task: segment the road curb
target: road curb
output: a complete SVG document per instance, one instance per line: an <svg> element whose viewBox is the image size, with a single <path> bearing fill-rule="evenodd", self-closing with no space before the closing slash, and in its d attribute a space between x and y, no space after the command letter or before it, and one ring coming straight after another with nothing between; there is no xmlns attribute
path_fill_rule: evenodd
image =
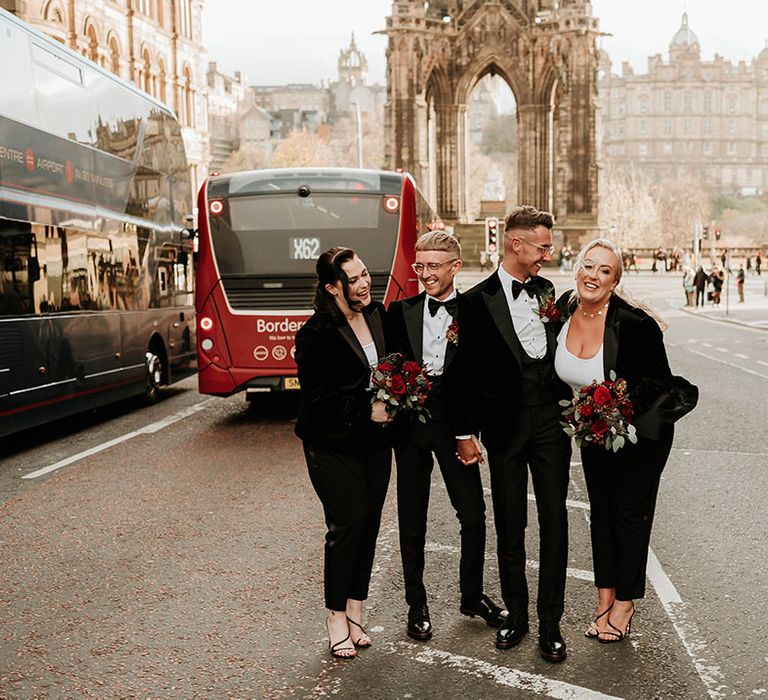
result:
<svg viewBox="0 0 768 700"><path fill-rule="evenodd" d="M757 326L741 320L730 318L711 317L706 313L697 313L685 307L679 307L678 310L692 316L710 321L730 324L761 331L768 331L768 327Z"/></svg>

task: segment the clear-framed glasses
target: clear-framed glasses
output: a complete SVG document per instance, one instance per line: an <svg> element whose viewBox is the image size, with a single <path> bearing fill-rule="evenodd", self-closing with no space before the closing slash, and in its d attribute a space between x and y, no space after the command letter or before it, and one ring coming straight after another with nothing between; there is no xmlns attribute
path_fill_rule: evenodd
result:
<svg viewBox="0 0 768 700"><path fill-rule="evenodd" d="M536 244L523 238L517 239L539 250L543 254L547 254L552 255L554 252L554 246L552 245L547 246L543 245Z"/></svg>
<svg viewBox="0 0 768 700"><path fill-rule="evenodd" d="M441 263L437 263L431 262L426 264L418 263L413 263L411 266L415 273L420 274L426 269L432 273L436 272L446 265L452 264L458 261L458 259L454 259Z"/></svg>

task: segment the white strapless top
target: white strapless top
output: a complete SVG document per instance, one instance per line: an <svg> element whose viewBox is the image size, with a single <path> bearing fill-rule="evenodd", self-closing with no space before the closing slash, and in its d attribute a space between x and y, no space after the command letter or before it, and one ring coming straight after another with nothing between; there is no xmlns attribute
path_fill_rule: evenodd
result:
<svg viewBox="0 0 768 700"><path fill-rule="evenodd" d="M603 344L592 358L581 358L571 353L566 346L566 341L571 319L568 319L559 333L555 358L555 370L559 378L570 386L575 394L581 388L590 384L594 381L602 382L604 378L603 361Z"/></svg>

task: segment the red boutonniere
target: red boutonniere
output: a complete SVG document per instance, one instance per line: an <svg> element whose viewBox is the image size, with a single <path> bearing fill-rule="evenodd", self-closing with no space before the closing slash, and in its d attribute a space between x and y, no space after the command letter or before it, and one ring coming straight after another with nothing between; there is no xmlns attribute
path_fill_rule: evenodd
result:
<svg viewBox="0 0 768 700"><path fill-rule="evenodd" d="M552 322L560 320L561 314L555 303L554 293L553 292L543 296L539 301L538 314L544 324L545 323Z"/></svg>
<svg viewBox="0 0 768 700"><path fill-rule="evenodd" d="M457 346L459 341L459 327L457 321L453 320L449 326L446 332L446 340L451 344Z"/></svg>

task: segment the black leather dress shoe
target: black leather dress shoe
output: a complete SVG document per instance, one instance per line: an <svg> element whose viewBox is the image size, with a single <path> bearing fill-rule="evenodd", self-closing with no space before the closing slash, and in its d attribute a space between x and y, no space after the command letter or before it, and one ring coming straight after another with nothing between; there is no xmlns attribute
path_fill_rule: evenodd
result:
<svg viewBox="0 0 768 700"><path fill-rule="evenodd" d="M410 638L421 641L432 639L432 627L429 615L428 607L425 603L424 605L414 605L409 607L408 618L407 633Z"/></svg>
<svg viewBox="0 0 768 700"><path fill-rule="evenodd" d="M529 629L528 623L519 620L512 615L508 615L496 635L496 648L502 650L508 649L517 646Z"/></svg>
<svg viewBox="0 0 768 700"><path fill-rule="evenodd" d="M564 661L567 655L567 651L566 644L560 632L559 624L555 623L541 623L539 633L539 643L540 653L543 659L550 662L560 662Z"/></svg>
<svg viewBox="0 0 768 700"><path fill-rule="evenodd" d="M478 616L485 620L488 625L492 627L501 627L508 615L507 611L496 605L487 595L483 594L478 600L462 599L460 607L460 612L465 615L473 617Z"/></svg>

